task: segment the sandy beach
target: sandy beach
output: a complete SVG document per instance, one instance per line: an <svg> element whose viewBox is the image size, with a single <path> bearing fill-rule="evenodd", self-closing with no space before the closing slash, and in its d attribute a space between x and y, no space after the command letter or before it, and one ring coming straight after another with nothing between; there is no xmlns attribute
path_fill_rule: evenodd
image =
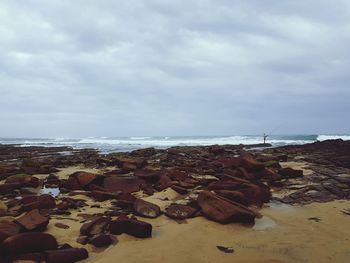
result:
<svg viewBox="0 0 350 263"><path fill-rule="evenodd" d="M76 249L82 248L88 252L88 258L79 262L93 262L104 263L117 261L130 263L137 262L290 262L348 262L350 258L350 199L337 197L334 188L347 194L349 173L345 173L347 168L337 167L315 165L314 159L320 160L316 150L310 154L306 151L289 154L288 161L280 161L280 168L266 168L271 165L278 167L276 162L271 162L272 153L256 153L256 159L265 161L265 171L286 171L303 175L284 179L275 175L277 181L270 182L271 198L261 206L249 204L249 209L255 216L253 223L243 222L223 224L216 222L202 212L192 218L175 219L165 215L168 208L174 204L188 205L191 200L196 200L202 191L203 186L176 181L168 186L150 193L148 188L133 192L133 199L146 201L147 206L152 203L161 210L155 218L148 218L135 212L136 206L131 210L118 206L119 198L114 194L102 191L103 187L110 189L111 185L98 186L98 180L112 178L130 178L122 174L118 175L123 170L114 165L108 165L108 160L114 160L115 156L101 158L96 154L93 160L107 164L91 164L91 158L82 162L78 154L79 160L74 164L52 170L49 176L46 172L34 173L26 177L44 182L45 188L41 184L36 188L21 189L23 200L30 198L26 192L35 190L39 196L53 195L56 200L55 210L40 209L43 216L50 212L46 228L43 232L53 236L60 246L67 244ZM97 218L108 218L111 222L119 220L122 213L152 226L152 237L140 238L127 234L101 234L112 239L104 245L82 243L79 237L83 237L82 228ZM9 210L0 219L0 235L2 224L14 220L20 220L27 214L16 210L24 206L12 207L11 194L5 194L3 200ZM75 185L71 179L81 174L84 181L92 182L91 176L96 183L92 188L62 190ZM181 153L201 155L208 148L184 148L175 150L182 162L188 160L192 161L191 157L184 157ZM209 180L209 189L220 182L216 177L208 174L204 176L187 178L186 182L196 183L194 179ZM71 204L80 204L69 209L57 210L67 198ZM9 185L9 180L20 180L12 176L0 181L0 190ZM41 262L27 258L13 262ZM148 157L148 162L154 166L154 160L161 158L160 154L154 159ZM59 183L61 188L51 186L54 182ZM96 200L102 194L107 197L102 200ZM134 174L145 176L135 169ZM175 148L162 153L169 154ZM262 166L255 161L250 164ZM64 157L74 161L75 157ZM239 182L243 179L232 177ZM327 185L332 181L332 189ZM322 171L328 172L327 178ZM222 148L214 148L217 152ZM39 220L35 217L34 223Z"/></svg>

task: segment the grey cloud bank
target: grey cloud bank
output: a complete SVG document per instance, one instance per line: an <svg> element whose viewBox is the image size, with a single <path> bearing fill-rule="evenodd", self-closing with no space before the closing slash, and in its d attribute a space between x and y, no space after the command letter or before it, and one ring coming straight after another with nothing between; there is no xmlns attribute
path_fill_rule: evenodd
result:
<svg viewBox="0 0 350 263"><path fill-rule="evenodd" d="M185 135L258 134L281 126L279 133L348 133L350 129L348 121L350 92L350 53L348 49L350 41L350 2L345 0L325 1L262 1L189 0L167 1L163 0L131 1L5 1L0 1L0 137L83 136Z"/></svg>

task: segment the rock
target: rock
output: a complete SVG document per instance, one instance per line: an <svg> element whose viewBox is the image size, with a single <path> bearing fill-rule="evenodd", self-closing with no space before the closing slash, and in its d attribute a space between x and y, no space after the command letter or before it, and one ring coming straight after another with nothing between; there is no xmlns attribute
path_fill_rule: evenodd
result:
<svg viewBox="0 0 350 263"><path fill-rule="evenodd" d="M287 167L288 168L283 168L279 170L279 174L283 176L283 177L290 178L294 178L303 177L303 170L297 170Z"/></svg>
<svg viewBox="0 0 350 263"><path fill-rule="evenodd" d="M83 172L79 171L74 173L69 176L71 178L76 178L80 186L84 188L86 186L93 182L98 176L98 175L93 173Z"/></svg>
<svg viewBox="0 0 350 263"><path fill-rule="evenodd" d="M88 236L92 236L103 233L106 229L107 230L110 223L110 218L101 216L99 216L97 217L91 221L82 225L80 229L80 234L83 235Z"/></svg>
<svg viewBox="0 0 350 263"><path fill-rule="evenodd" d="M0 217L6 215L8 209L6 204L4 202L0 201Z"/></svg>
<svg viewBox="0 0 350 263"><path fill-rule="evenodd" d="M147 181L157 181L159 180L161 175L161 171L160 170L144 169L139 169L134 171L134 175L138 177Z"/></svg>
<svg viewBox="0 0 350 263"><path fill-rule="evenodd" d="M22 216L16 220L17 223L22 226L25 230L26 231L41 231L45 229L49 222L49 219L46 217L40 214L38 209L35 209Z"/></svg>
<svg viewBox="0 0 350 263"><path fill-rule="evenodd" d="M56 222L55 227L62 229L69 229L70 227L69 226L62 223L57 223Z"/></svg>
<svg viewBox="0 0 350 263"><path fill-rule="evenodd" d="M175 219L180 219L180 220L193 217L196 213L198 210L190 206L178 204L172 204L166 209L166 213L165 214L169 217Z"/></svg>
<svg viewBox="0 0 350 263"><path fill-rule="evenodd" d="M119 219L112 221L111 220L110 229L110 233L112 234L119 235L125 233L132 236L140 238L144 238L151 237L152 233L152 225L146 222L141 221L128 218L119 218Z"/></svg>
<svg viewBox="0 0 350 263"><path fill-rule="evenodd" d="M244 155L242 156L241 157L241 166L247 170L249 172L260 172L264 170L265 169L265 165L264 164L253 159L253 157L249 155Z"/></svg>
<svg viewBox="0 0 350 263"><path fill-rule="evenodd" d="M156 152L155 148L151 147L149 148L147 148L135 150L131 152L131 155L141 157L151 157L151 156L156 154Z"/></svg>
<svg viewBox="0 0 350 263"><path fill-rule="evenodd" d="M108 177L104 179L104 187L107 191L108 192L116 193L121 192L130 193L139 191L142 183L144 182L136 177L125 177L127 176L121 177L114 176L112 177Z"/></svg>
<svg viewBox="0 0 350 263"><path fill-rule="evenodd" d="M117 199L118 197L118 195L113 193L111 193L104 191L95 190L90 193L87 195L98 201L104 201L113 199Z"/></svg>
<svg viewBox="0 0 350 263"><path fill-rule="evenodd" d="M38 187L39 183L39 179L30 175L26 174L17 174L7 177L7 178L5 182L6 184L15 183L19 183L23 185L35 187Z"/></svg>
<svg viewBox="0 0 350 263"><path fill-rule="evenodd" d="M248 201L244 194L238 191L222 190L215 190L215 193L225 198L230 200L241 204L245 206L249 205L248 204Z"/></svg>
<svg viewBox="0 0 350 263"><path fill-rule="evenodd" d="M0 225L0 244L7 238L11 236L13 236L19 233L20 233L21 227L17 224L16 223L11 221L6 221L8 222L1 222Z"/></svg>
<svg viewBox="0 0 350 263"><path fill-rule="evenodd" d="M104 234L100 234L91 238L88 243L94 245L94 246L99 248L102 247L106 247L112 244L113 242L113 241L110 235Z"/></svg>
<svg viewBox="0 0 350 263"><path fill-rule="evenodd" d="M155 218L161 215L160 207L158 205L145 201L141 199L137 199L134 204L134 209L137 214L144 217L151 218Z"/></svg>
<svg viewBox="0 0 350 263"><path fill-rule="evenodd" d="M42 252L48 250L53 250L59 248L56 239L51 235L46 233L34 232L29 233L23 233L12 236L5 239L1 245L1 251L6 255L10 256L22 254L38 252Z"/></svg>
<svg viewBox="0 0 350 263"><path fill-rule="evenodd" d="M88 242L89 237L87 236L79 236L76 241L78 243L84 245L86 245Z"/></svg>
<svg viewBox="0 0 350 263"><path fill-rule="evenodd" d="M171 186L171 190L172 189L178 193L183 195L188 193L188 190L182 187L176 185L172 185L174 186Z"/></svg>
<svg viewBox="0 0 350 263"><path fill-rule="evenodd" d="M48 263L71 263L79 261L88 258L88 251L84 248L68 248L70 249L51 250L45 251L45 255L46 261Z"/></svg>
<svg viewBox="0 0 350 263"><path fill-rule="evenodd" d="M233 222L248 223L254 223L255 215L253 211L244 206L240 204L221 197L214 194L208 191L202 191L199 195L197 200L198 204L201 208L204 215L210 219L218 222L222 224L225 224Z"/></svg>
<svg viewBox="0 0 350 263"><path fill-rule="evenodd" d="M116 160L115 160L117 165L125 170L134 170L138 168L142 168L146 163L146 160L142 158L131 157L129 158L116 158Z"/></svg>
<svg viewBox="0 0 350 263"><path fill-rule="evenodd" d="M20 188L22 185L19 183L8 183L6 184L0 184L0 194L6 194L13 193L14 190Z"/></svg>
<svg viewBox="0 0 350 263"><path fill-rule="evenodd" d="M15 262L19 262L17 261L24 262L35 262L39 263L45 261L44 255L41 253L28 253L26 254L16 255L12 257L12 260Z"/></svg>
<svg viewBox="0 0 350 263"><path fill-rule="evenodd" d="M270 188L262 183L258 184L260 185L254 184L245 183L240 186L241 187L235 191L237 191L243 194L246 199L247 200L249 205L255 205L262 206L263 203L267 203L270 201L271 195Z"/></svg>
<svg viewBox="0 0 350 263"><path fill-rule="evenodd" d="M231 247L217 246L217 248L221 251L225 253L233 253L234 251L235 250Z"/></svg>
<svg viewBox="0 0 350 263"><path fill-rule="evenodd" d="M30 196L22 198L23 207L23 211L29 211L35 209L50 209L55 207L56 205L55 199L50 195L48 194L43 194L45 195L37 196Z"/></svg>

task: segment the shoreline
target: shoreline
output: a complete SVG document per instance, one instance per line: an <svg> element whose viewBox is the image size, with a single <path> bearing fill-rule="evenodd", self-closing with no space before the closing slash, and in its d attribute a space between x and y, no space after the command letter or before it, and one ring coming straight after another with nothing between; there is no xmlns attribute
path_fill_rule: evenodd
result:
<svg viewBox="0 0 350 263"><path fill-rule="evenodd" d="M108 262L119 259L124 262L176 262L212 262L216 260L222 262L311 262L346 262L350 257L348 224L350 204L350 163L346 157L349 156L350 142L335 140L304 145L289 146L246 151L242 146L190 146L174 147L164 150L148 148L126 153L100 154L94 150L73 150L71 155L62 155L49 148L33 148L9 149L0 153L0 200L8 209L4 216L0 216L0 222L19 218L29 212L23 212L23 203L19 207L11 206L15 196L29 197L38 194L45 194L59 188L61 193L54 197L55 207L39 209L41 214L48 217L49 221L46 232L55 237L60 245L67 243L76 248L86 248L90 256L83 262ZM105 235L111 237L111 244L98 249L92 244L83 245L77 242L83 224L90 221L81 215L86 213L91 217L109 217L114 220L125 214L152 225L152 237L145 239L136 238L126 234L118 235L111 234L107 231ZM236 223L222 224L212 221L212 210L205 212L207 204L198 208L197 199L201 192L209 190L217 196L225 195L224 199L209 196L221 204L228 205L227 194L220 189L227 189L227 183L242 182L256 191L253 196L246 191L240 192L250 203L240 213L255 215L255 226L244 226ZM147 183L138 191L132 192L133 198L140 199L145 201L159 207L162 214L153 219L147 218L135 212L130 206L123 198L125 207L120 207L121 198L114 188L102 183L109 178L118 178L133 175ZM191 207L197 211L195 215L179 220L175 220L165 215L167 207L174 203ZM14 192L2 193L6 180L20 181L25 179L12 179L21 173L28 174L23 178L37 178L38 187L28 187L29 181L24 181ZM72 199L74 204L79 203L80 207L65 209L67 213L61 215L52 213L65 198ZM84 185L67 190L67 186L72 187L72 178L76 178L78 171L84 172ZM266 199L261 191L266 187L260 185L260 181L268 186L272 196ZM232 164L237 155L242 157L250 165ZM234 253L226 253L219 250L216 246L232 247ZM166 176L172 179L160 188L160 181ZM64 224L68 229L57 228L56 223ZM99 199L103 194L105 201L96 201L97 193ZM170 173L174 169L183 172ZM276 201L286 204L276 205ZM45 184L45 193L41 190ZM260 208L260 202L266 203ZM236 196L235 202L240 201ZM224 186L218 182L225 182Z"/></svg>

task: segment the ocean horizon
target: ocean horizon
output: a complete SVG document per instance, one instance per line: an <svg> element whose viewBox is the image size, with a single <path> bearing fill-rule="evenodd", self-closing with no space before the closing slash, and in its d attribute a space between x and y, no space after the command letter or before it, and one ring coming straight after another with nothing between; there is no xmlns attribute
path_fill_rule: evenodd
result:
<svg viewBox="0 0 350 263"><path fill-rule="evenodd" d="M263 135L232 135L230 136L142 136L120 137L91 137L69 138L0 138L0 144L17 144L23 146L44 146L49 147L68 146L79 149L92 148L104 153L117 152L125 152L143 148L152 147L163 149L176 146L197 146L220 145L235 145L242 144L249 145L263 143ZM273 147L296 144L297 145L332 139L337 139L350 140L350 134L329 135L325 134L318 134L306 135L269 135L266 142L271 144Z"/></svg>

